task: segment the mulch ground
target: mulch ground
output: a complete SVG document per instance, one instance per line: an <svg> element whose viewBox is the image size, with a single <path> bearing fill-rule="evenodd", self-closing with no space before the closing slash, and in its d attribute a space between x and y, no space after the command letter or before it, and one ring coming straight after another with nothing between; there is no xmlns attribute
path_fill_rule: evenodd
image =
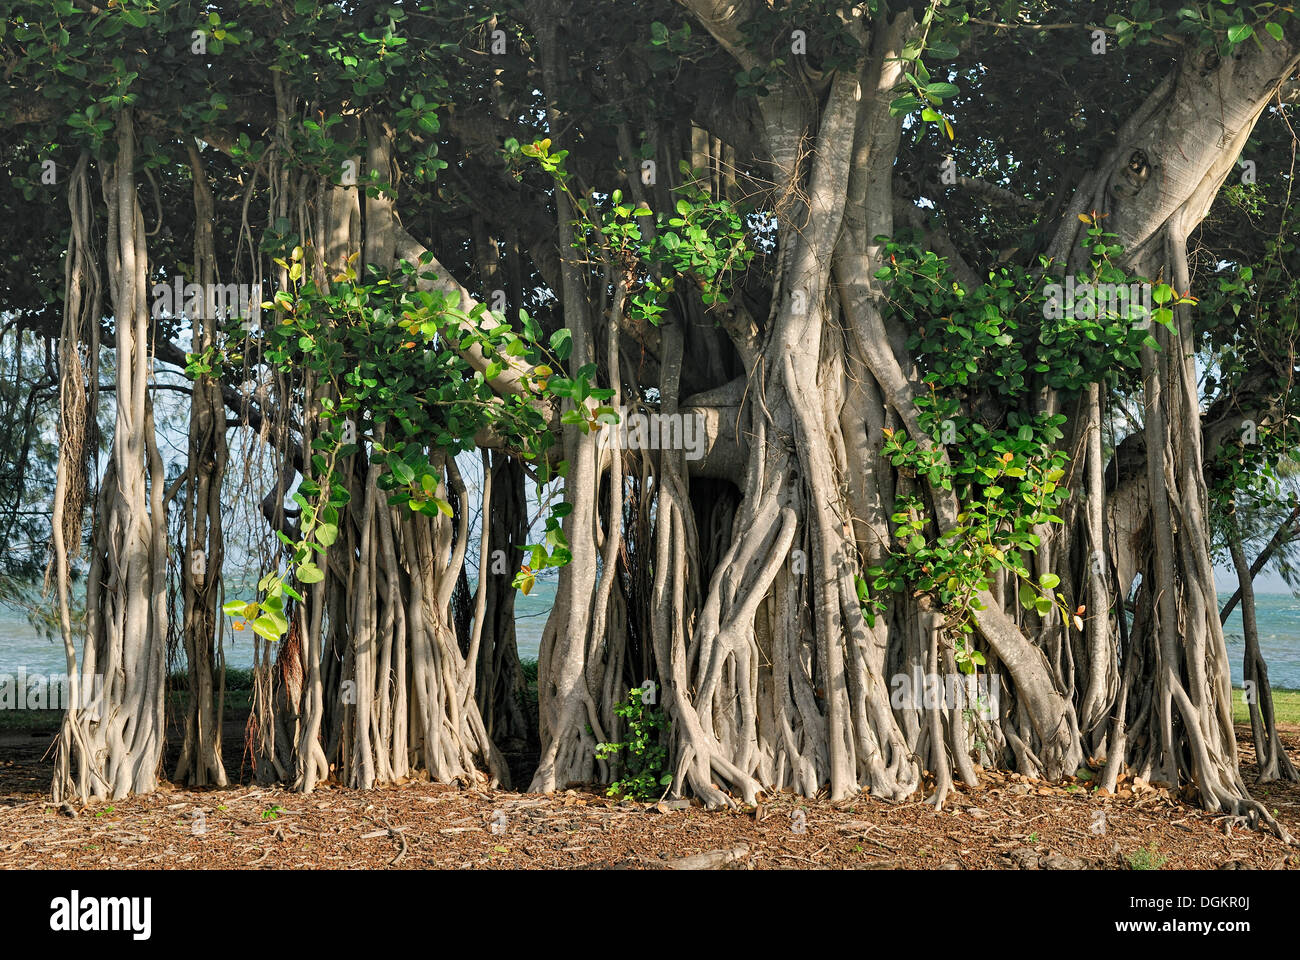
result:
<svg viewBox="0 0 1300 960"><path fill-rule="evenodd" d="M547 796L460 788L413 781L368 792L325 785L309 796L244 784L223 790L184 790L167 785L151 796L60 808L49 801L50 763L41 759L50 737L10 733L0 736L0 867L92 869L168 868L337 869L433 868L654 869L698 867L740 869L878 868L1001 869L1300 869L1300 849L1193 807L1164 791L1139 782L1122 782L1116 796L1101 798L1079 783L1050 785L1008 774L985 772L977 789L957 789L941 814L921 802L891 804L862 797L841 805L780 795L754 808L712 813L690 803L622 804L591 788ZM1247 783L1292 834L1300 838L1300 784L1255 785L1248 729L1238 728ZM1300 727L1285 735L1292 758L1300 754ZM237 744L225 756L238 758Z"/></svg>

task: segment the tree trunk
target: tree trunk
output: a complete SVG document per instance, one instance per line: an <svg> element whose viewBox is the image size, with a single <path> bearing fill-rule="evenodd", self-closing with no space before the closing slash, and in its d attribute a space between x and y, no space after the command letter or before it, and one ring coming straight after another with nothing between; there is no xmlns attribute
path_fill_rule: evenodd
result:
<svg viewBox="0 0 1300 960"><path fill-rule="evenodd" d="M165 602L166 536L162 463L156 444L149 388L151 358L149 346L148 269L143 220L137 199L134 174L135 146L132 112L128 107L117 117L116 159L99 161L108 213L108 273L116 330L116 420L110 461L100 488L87 597L87 629L80 674L81 690L103 689L102 710L88 715L76 701L70 704L63 723L73 731L60 737L81 759L74 769L61 761L56 765L55 799L72 795L117 798L155 790L163 749L167 614Z"/></svg>
<svg viewBox="0 0 1300 960"><path fill-rule="evenodd" d="M189 699L185 724L185 736L174 779L195 786L225 786L228 782L221 755L221 735L225 673L220 641L222 623L217 614L224 553L222 522L222 486L228 460L225 407L218 378L210 374L199 374L192 388L187 471L185 475L186 542L181 561L184 608L183 637L189 677ZM193 353L201 355L217 345L217 319L208 292L218 284L212 226L214 215L212 196L198 149L192 142L187 146L194 187L195 222L194 279L205 293L203 313L193 318Z"/></svg>

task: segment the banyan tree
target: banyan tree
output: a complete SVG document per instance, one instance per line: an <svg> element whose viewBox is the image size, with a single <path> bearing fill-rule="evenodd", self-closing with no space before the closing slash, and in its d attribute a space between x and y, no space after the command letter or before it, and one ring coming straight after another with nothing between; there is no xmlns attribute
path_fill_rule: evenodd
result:
<svg viewBox="0 0 1300 960"><path fill-rule="evenodd" d="M221 748L222 639L237 625L259 637L248 747L258 778L308 791L326 778L363 788L411 776L510 784L504 748L537 737L536 792L620 778L630 690L663 714L664 789L723 807L779 790L935 803L994 766L1055 780L1089 767L1106 790L1125 772L1281 832L1243 783L1232 719L1231 674L1213 571L1231 555L1249 587L1251 559L1217 519L1274 494L1276 465L1293 450L1292 127L1300 26L1284 7L1207 2L1165 12L1149 6L710 0L474 2L8 2L0 25L8 204L32 223L30 277L13 281L7 305L57 344L60 455L51 559L70 671L103 696L69 709L59 743L55 797L149 792L162 776L220 786L232 776ZM539 654L536 716L528 716L513 626L514 595L541 574L558 579ZM167 661L181 649L189 678L180 765L162 770ZM164 464L154 410L160 385L186 386L188 439L181 463ZM1252 706L1255 739L1274 776L1293 776L1265 697ZM1268 685L1255 644L1248 676Z"/></svg>

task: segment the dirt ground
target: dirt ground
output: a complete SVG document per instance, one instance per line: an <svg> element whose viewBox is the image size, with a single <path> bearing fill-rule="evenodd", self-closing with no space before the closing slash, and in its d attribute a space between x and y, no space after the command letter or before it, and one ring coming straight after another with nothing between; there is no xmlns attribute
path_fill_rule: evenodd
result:
<svg viewBox="0 0 1300 960"><path fill-rule="evenodd" d="M467 789L414 781L366 792L326 785L308 797L246 782L226 790L183 790L167 785L151 796L60 809L49 801L49 749L54 731L0 733L0 868L269 868L384 869L432 868L651 869L701 867L743 869L839 868L1026 869L1300 869L1300 849L1198 809L1142 782L1123 781L1115 797L1099 797L1084 783L1049 784L987 771L976 790L957 789L941 814L921 802L890 804L863 797L839 805L784 796L731 812L709 812L689 803L633 804L606 798L595 787L549 796ZM1247 784L1294 836L1300 837L1300 784L1255 785L1248 728L1238 728ZM242 732L238 718L231 718L224 747L228 768L238 776ZM1284 735L1292 757L1300 756L1300 727Z"/></svg>

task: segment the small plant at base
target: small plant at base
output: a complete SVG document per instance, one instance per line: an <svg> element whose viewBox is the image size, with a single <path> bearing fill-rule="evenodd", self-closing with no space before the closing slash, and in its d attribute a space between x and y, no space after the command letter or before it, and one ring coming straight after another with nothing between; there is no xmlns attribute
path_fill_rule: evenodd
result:
<svg viewBox="0 0 1300 960"><path fill-rule="evenodd" d="M659 743L658 730L667 729L670 723L659 709L643 702L641 688L629 689L627 700L616 705L615 713L627 722L626 739L621 742L599 743L596 748L597 759L614 759L622 763L621 777L610 784L606 794L624 799L645 800L652 799L661 793L659 788L669 786L673 778L671 773L665 772L667 749Z"/></svg>
<svg viewBox="0 0 1300 960"><path fill-rule="evenodd" d="M1157 847L1153 844L1148 848L1140 848L1126 857L1131 870L1158 870L1167 862L1168 858L1158 854Z"/></svg>

